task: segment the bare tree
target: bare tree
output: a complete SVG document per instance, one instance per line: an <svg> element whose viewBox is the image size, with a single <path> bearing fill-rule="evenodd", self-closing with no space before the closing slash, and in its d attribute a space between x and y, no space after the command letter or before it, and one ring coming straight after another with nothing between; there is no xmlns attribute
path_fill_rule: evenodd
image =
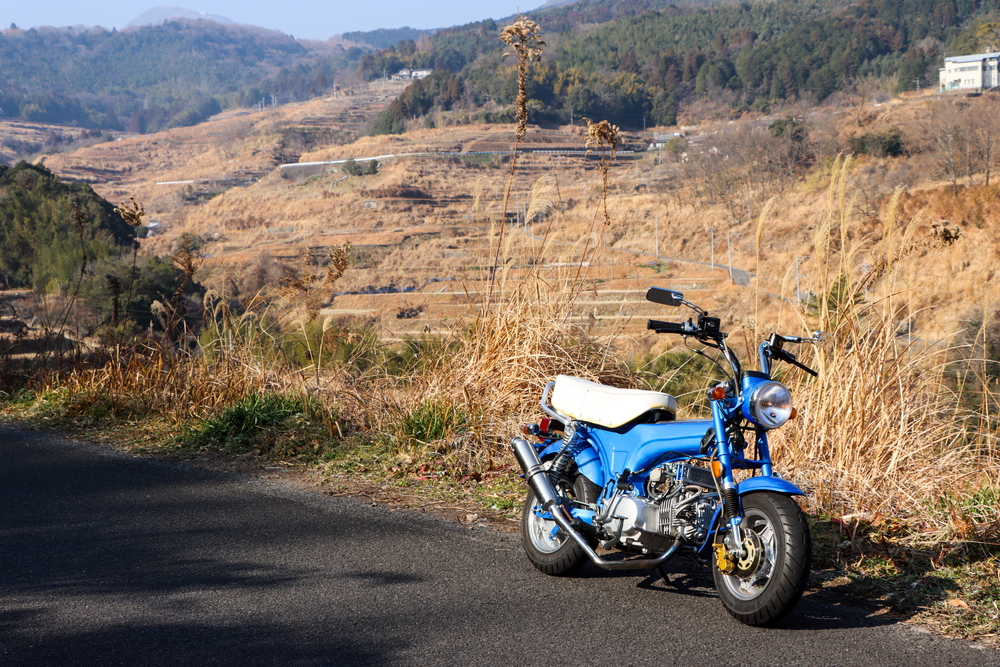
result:
<svg viewBox="0 0 1000 667"><path fill-rule="evenodd" d="M985 177L985 185L989 187L992 169L1000 163L1000 101L991 96L985 96L963 112L964 127L971 154L975 161L975 169L983 171Z"/></svg>
<svg viewBox="0 0 1000 667"><path fill-rule="evenodd" d="M879 80L872 75L864 77L851 77L846 80L843 87L846 97L846 102L851 108L858 127L863 127L865 119L865 107L867 103L874 103L874 97L881 87Z"/></svg>
<svg viewBox="0 0 1000 667"><path fill-rule="evenodd" d="M967 105L963 103L941 102L935 106L931 116L930 126L925 128L925 133L929 140L935 166L939 174L951 182L954 193L958 195L958 179L966 169L970 153L966 138L964 111Z"/></svg>

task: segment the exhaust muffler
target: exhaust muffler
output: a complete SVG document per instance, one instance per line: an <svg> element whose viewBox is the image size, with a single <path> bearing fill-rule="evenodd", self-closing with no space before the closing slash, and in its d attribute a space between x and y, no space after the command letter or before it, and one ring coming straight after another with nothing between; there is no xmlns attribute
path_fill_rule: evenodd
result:
<svg viewBox="0 0 1000 667"><path fill-rule="evenodd" d="M534 493L536 498L545 510L549 510L553 504L560 504L560 499L541 462L533 446L522 438L514 438L512 442L514 453L523 472L526 481Z"/></svg>

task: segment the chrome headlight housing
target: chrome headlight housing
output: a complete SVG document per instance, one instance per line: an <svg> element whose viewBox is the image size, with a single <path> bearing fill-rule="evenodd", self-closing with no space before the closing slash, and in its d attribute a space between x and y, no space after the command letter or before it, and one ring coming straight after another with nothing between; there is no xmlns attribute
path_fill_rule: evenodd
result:
<svg viewBox="0 0 1000 667"><path fill-rule="evenodd" d="M772 429L782 426L791 416L793 409L790 391L781 383L774 381L769 381L761 384L754 390L750 400L750 411L755 422L766 429Z"/></svg>

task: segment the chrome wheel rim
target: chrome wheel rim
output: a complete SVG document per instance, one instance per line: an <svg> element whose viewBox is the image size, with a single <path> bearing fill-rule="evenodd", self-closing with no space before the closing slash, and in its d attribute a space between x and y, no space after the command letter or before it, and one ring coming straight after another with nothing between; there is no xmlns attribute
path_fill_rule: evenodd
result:
<svg viewBox="0 0 1000 667"><path fill-rule="evenodd" d="M538 515L542 511L540 505L535 505L531 510L528 520L528 532L530 540L535 549L542 553L549 554L556 552L565 545L569 537L558 525L553 519L547 519ZM558 495L567 498L575 498L574 491L567 481L561 480L555 484Z"/></svg>
<svg viewBox="0 0 1000 667"><path fill-rule="evenodd" d="M744 532L752 532L756 538L750 540L759 545L761 552L755 563L754 569L746 573L722 575L723 582L728 592L737 599L747 601L757 598L764 592L771 580L776 567L777 539L774 525L764 513L756 509L751 509L746 512L742 526Z"/></svg>
<svg viewBox="0 0 1000 667"><path fill-rule="evenodd" d="M565 543L568 537L564 531L560 530L554 520L541 518L537 513L541 507L536 505L531 511L528 523L529 537L534 548L540 552L548 554L558 551Z"/></svg>

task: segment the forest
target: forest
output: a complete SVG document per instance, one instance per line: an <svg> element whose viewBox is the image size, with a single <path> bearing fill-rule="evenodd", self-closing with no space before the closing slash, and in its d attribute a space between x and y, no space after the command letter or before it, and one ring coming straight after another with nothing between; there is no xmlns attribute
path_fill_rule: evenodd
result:
<svg viewBox="0 0 1000 667"><path fill-rule="evenodd" d="M772 2L708 2L676 4L660 0L582 0L526 14L541 25L545 42L543 61L531 69L528 92L535 122L568 123L582 117L603 118L625 128L675 124L681 107L699 99L711 99L737 113L766 109L778 101L804 99L819 102L838 91L858 92L866 80L899 91L936 85L936 70L944 56L999 45L983 37L981 26L1000 22L1000 0L864 0L847 6L836 0L776 0ZM328 93L337 82L376 80L408 67L449 72L459 81L435 86L430 97L423 83L395 104L371 128L375 133L402 132L402 119L450 109L480 112L475 120L506 123L515 94L515 67L504 58L498 35L504 22L491 19L431 32L402 28L344 34L344 38L373 48L326 46L320 50L280 33L246 26L225 26L203 21L173 21L134 30L72 29L0 30L0 116L140 133L195 124L225 108L297 101Z"/></svg>
<svg viewBox="0 0 1000 667"><path fill-rule="evenodd" d="M1000 19L998 0L864 0L848 7L824 0L726 3L708 7L680 6L637 1L621 4L590 1L562 6L526 15L540 24L548 44L542 62L530 71L528 97L536 101L535 122L570 122L581 117L604 118L625 128L675 124L681 104L702 97L725 100L735 112L768 109L774 102L799 99L821 101L836 91L856 91L865 80L891 81L896 92L936 85L936 71L945 55L975 52L992 44L979 36L981 26ZM405 66L447 68L461 78L465 97L470 105L510 105L515 97L515 67L503 59L495 22L488 21L441 31L417 44L407 41L360 60L361 76L370 78ZM375 130L382 131L387 123L378 123Z"/></svg>
<svg viewBox="0 0 1000 667"><path fill-rule="evenodd" d="M166 303L175 294L179 297L195 290L195 284L184 280L184 275L170 259L136 255L136 237L144 229L127 221L111 203L97 195L89 185L63 181L43 166L22 162L13 167L0 166L0 276L1 288L33 288L39 293L77 301L75 323L88 329L108 320L113 307L132 318L136 326L147 327L156 322L151 306L156 299Z"/></svg>
<svg viewBox="0 0 1000 667"><path fill-rule="evenodd" d="M11 29L0 31L0 115L40 122L73 124L84 127L146 133L171 127L193 125L225 108L307 99L327 92L341 72L354 70L363 50L334 47L330 53L313 52L283 33L246 26L223 26L212 22L180 20L132 30L118 31L44 28L28 30Z"/></svg>

